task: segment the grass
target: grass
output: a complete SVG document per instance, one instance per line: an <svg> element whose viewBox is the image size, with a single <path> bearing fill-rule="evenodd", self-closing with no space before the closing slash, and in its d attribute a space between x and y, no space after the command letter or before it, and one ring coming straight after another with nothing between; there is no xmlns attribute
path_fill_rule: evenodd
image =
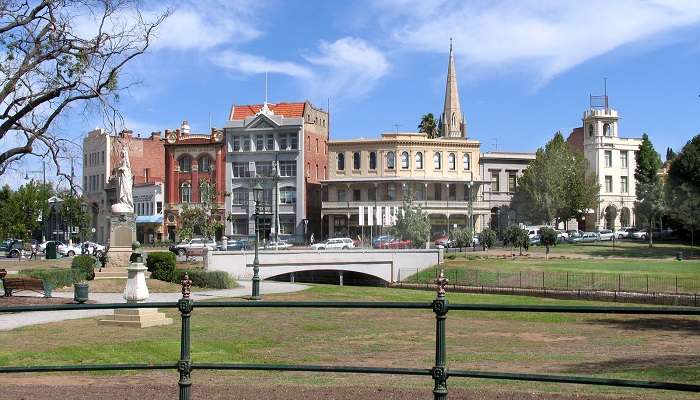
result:
<svg viewBox="0 0 700 400"><path fill-rule="evenodd" d="M614 242L610 241L590 243L571 244L565 243L559 244L551 248L552 252L551 254L555 256L562 254L569 256L606 257L649 258L675 258L679 251L687 255L690 254L700 255L700 247L696 246L695 247L679 242L668 242L656 243L650 249L647 242L628 240L623 240ZM544 255L545 251L544 246L533 246L528 249L528 253L540 255Z"/></svg>
<svg viewBox="0 0 700 400"><path fill-rule="evenodd" d="M449 311L447 320L448 360L450 368L518 372L591 375L637 379L700 382L700 324L697 318L494 312L467 312ZM192 319L192 356L194 362L284 363L389 366L426 368L432 366L434 354L434 314L429 310L233 309L199 309L195 308ZM87 363L175 362L179 354L179 325L135 330L97 325L95 319L83 319L22 328L0 333L0 365L23 365ZM266 384L337 385L388 385L408 387L432 387L431 379L384 376L224 372L195 371L194 383L202 379L238 379L250 377ZM319 285L303 292L265 296L269 300L389 301L431 302L434 292L362 287L343 287ZM526 297L447 293L451 303L611 305L607 303L582 302ZM537 385L537 390L562 393L589 393L641 395L645 398L683 399L692 397L670 393L563 385ZM480 387L532 392L533 384L452 378L451 387ZM179 321L177 311L167 310L168 314ZM175 379L172 373L163 379Z"/></svg>
<svg viewBox="0 0 700 400"><path fill-rule="evenodd" d="M126 279L113 278L115 279L97 279L89 282L89 291L92 293L119 293L124 291L126 284ZM146 282L150 293L181 293L181 285L173 283L161 281L154 279L147 279ZM54 290L58 292L71 292L74 290L71 286ZM192 287L192 291L197 291L208 290L208 289L196 287Z"/></svg>

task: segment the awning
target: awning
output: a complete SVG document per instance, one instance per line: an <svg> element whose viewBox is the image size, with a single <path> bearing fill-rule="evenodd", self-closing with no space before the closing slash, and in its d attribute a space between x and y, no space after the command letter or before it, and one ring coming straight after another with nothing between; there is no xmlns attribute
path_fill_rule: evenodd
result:
<svg viewBox="0 0 700 400"><path fill-rule="evenodd" d="M163 220L163 215L144 215L140 216L136 216L136 223L138 224L149 223L153 223L162 224Z"/></svg>

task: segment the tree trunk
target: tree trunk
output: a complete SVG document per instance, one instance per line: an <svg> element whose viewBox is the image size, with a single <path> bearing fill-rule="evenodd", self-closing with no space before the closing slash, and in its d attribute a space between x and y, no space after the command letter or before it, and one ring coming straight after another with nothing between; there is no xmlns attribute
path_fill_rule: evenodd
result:
<svg viewBox="0 0 700 400"><path fill-rule="evenodd" d="M648 247L651 248L653 247L652 231L653 229L653 216L649 221L648 238L649 242Z"/></svg>
<svg viewBox="0 0 700 400"><path fill-rule="evenodd" d="M545 256L546 260L548 260L548 256L550 251L550 249L549 245L545 245L546 253L545 251Z"/></svg>

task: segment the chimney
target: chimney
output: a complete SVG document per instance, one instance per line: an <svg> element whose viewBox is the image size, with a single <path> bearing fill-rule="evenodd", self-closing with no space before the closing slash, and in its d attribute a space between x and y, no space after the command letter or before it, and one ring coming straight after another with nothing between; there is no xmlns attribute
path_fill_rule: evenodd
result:
<svg viewBox="0 0 700 400"><path fill-rule="evenodd" d="M156 141L161 139L161 132L159 131L154 131L156 132L152 132L150 136L150 139Z"/></svg>

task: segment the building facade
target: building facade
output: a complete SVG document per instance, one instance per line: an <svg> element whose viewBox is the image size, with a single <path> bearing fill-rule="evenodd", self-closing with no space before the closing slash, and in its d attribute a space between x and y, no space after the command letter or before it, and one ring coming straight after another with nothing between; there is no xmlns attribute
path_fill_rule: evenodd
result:
<svg viewBox="0 0 700 400"><path fill-rule="evenodd" d="M164 217L164 186L162 182L155 182L153 183L146 183L134 184L133 193L135 219L137 232L136 237L139 242L151 244L163 241L164 233L163 225Z"/></svg>
<svg viewBox="0 0 700 400"><path fill-rule="evenodd" d="M600 188L598 205L585 219L586 230L599 229L614 229L635 225L636 221L634 210L634 204L636 200L636 182L634 176L636 165L636 154L641 144L641 138L624 138L619 136L619 116L617 111L607 106L607 96L605 96L605 107L591 107L583 113L582 127L574 129L567 140L572 147L582 151L589 164L589 171L596 174Z"/></svg>
<svg viewBox="0 0 700 400"><path fill-rule="evenodd" d="M308 102L253 105L234 105L225 129L226 139L226 189L231 195L226 207L228 218L226 234L235 237L254 235L254 206L252 188L258 181L264 188L264 203L271 206L269 212L262 220L262 239L273 238L275 234L286 237L293 236L298 241L304 241L314 232L320 233L320 213L321 195L320 182L327 174L328 113L313 106Z"/></svg>
<svg viewBox="0 0 700 400"><path fill-rule="evenodd" d="M209 134L191 134L189 124L184 120L180 128L172 131L166 129L164 146L165 152L165 205L164 216L165 220L164 239L175 242L181 240L178 231L181 225L180 214L185 207L199 207L210 213L213 221L224 224L225 214L224 201L226 189L225 178L225 155L224 132L220 129L212 129ZM223 231L215 232L216 240L222 236Z"/></svg>
<svg viewBox="0 0 700 400"><path fill-rule="evenodd" d="M148 138L134 137L133 131L123 131L116 135L110 135L100 128L88 133L83 142L83 185L82 189L90 208L93 232L91 240L104 244L109 243L111 206L116 200L116 179L115 172L121 162L120 155L123 148L127 149L132 169L134 185L164 181L164 147L159 133L153 133Z"/></svg>

